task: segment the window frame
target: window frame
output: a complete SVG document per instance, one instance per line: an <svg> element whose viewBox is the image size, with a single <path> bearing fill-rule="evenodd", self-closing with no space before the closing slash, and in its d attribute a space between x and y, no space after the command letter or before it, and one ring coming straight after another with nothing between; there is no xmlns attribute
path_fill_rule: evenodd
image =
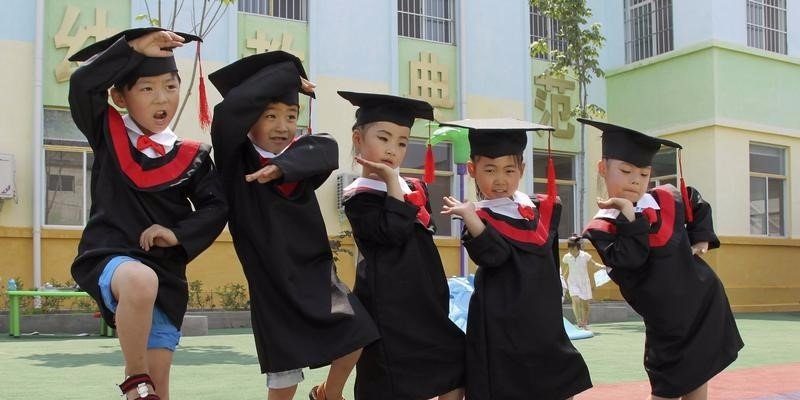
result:
<svg viewBox="0 0 800 400"><path fill-rule="evenodd" d="M87 144L73 146L67 145L43 144L44 157L42 161L44 165L42 170L43 178L42 183L43 187L42 193L44 197L42 204L42 225L44 228L67 229L84 229L89 218L90 200L91 194L90 190L91 180L91 169L88 165L88 160L89 154L93 154L92 149ZM81 224L56 224L48 223L48 213L47 206L49 193L52 191L48 189L47 178L49 174L46 155L48 151L54 152L81 153L83 180L82 188L81 211Z"/></svg>
<svg viewBox="0 0 800 400"><path fill-rule="evenodd" d="M550 152L555 157L568 157L570 160L570 164L572 171L572 179L567 179L556 177L556 182L557 193L560 186L569 186L572 190L572 204L569 210L573 224L566 236L559 235L560 240L566 240L569 234L579 232L583 229L579 220L578 197L579 190L578 186L579 182L578 177L578 154L574 153L560 152ZM546 171L539 171L535 169L533 175L533 187L535 188L537 184L542 185L547 185ZM539 159L547 159L547 150L538 150L534 149L533 154L534 160ZM562 198L562 217L560 221L564 221L563 215L567 210ZM540 172L543 175L539 176Z"/></svg>
<svg viewBox="0 0 800 400"><path fill-rule="evenodd" d="M452 0L397 0L397 36L437 43L454 45L456 44L455 31L455 2ZM441 22L445 27L440 31L436 31L449 40L442 40L434 39L428 30L428 22ZM450 14L449 18L436 15L428 12L430 8L426 6L435 1L441 1L445 6L442 10L443 15ZM407 5L411 2L418 2L420 12L407 11L403 10L401 4L405 4L407 10L413 7ZM420 20L418 36L415 31L411 22L418 18ZM404 25L404 21L410 22Z"/></svg>
<svg viewBox="0 0 800 400"><path fill-rule="evenodd" d="M297 11L299 18L294 18L287 16L276 15L275 9L281 10L281 7L275 7L275 3L283 4L284 9L289 9L288 5L295 0L237 0L237 11L242 13L261 16L265 16L293 21L308 22L308 0L297 0L299 4L299 11ZM257 11L253 11L254 7L259 9ZM262 5L265 10L262 12Z"/></svg>
<svg viewBox="0 0 800 400"><path fill-rule="evenodd" d="M674 36L673 5L672 0L624 0L623 8L624 12L625 52L625 60L626 64L643 60L674 50ZM650 11L632 17L639 10L644 9L649 6ZM642 24L646 21L647 25Z"/></svg>
<svg viewBox="0 0 800 400"><path fill-rule="evenodd" d="M529 39L530 43L546 38L549 52L555 49L562 51L566 51L567 43L564 39L557 38L557 32L561 29L558 21L542 14L543 13L532 5L529 8L529 22L530 26ZM553 59L549 53L546 55L535 55L536 59L541 60L550 61ZM544 21L544 27L542 27L536 22Z"/></svg>
<svg viewBox="0 0 800 400"><path fill-rule="evenodd" d="M454 178L456 174L453 171L452 160L450 170L435 169L434 174L436 179L445 178L449 180L449 186L451 194L454 188L455 182ZM407 154L412 151L412 144L415 146L419 144L422 151L424 152L427 144L427 138L415 137L410 137L407 149ZM410 174L424 176L424 169L414 168L410 168L401 166L399 170L401 177ZM460 234L457 230L453 221L451 219L449 229L451 233L444 235L437 233L434 237L452 238ZM432 146L435 147L446 147L451 160L453 156L453 148L452 144L446 142L442 142ZM438 216L439 210L432 205L432 218ZM415 148L414 152L419 151Z"/></svg>
<svg viewBox="0 0 800 400"><path fill-rule="evenodd" d="M747 46L785 55L788 54L788 33L787 4L786 0L746 0L745 4L746 8L746 18ZM768 26L768 21L775 22L777 26L774 25ZM775 3L780 3L783 5L778 5ZM761 22L757 21L756 16ZM783 30L780 29L782 24ZM769 2L773 4L766 4Z"/></svg>
<svg viewBox="0 0 800 400"><path fill-rule="evenodd" d="M763 215L766 220L761 233L754 233L752 220L754 216L751 205L748 215L749 234L753 236L770 237L787 237L787 233L790 229L787 225L787 214L786 210L787 206L792 201L788 197L790 193L788 189L789 180L787 164L788 160L787 148L785 147L755 142L750 142L748 152L748 204L752 204L752 179L764 179L764 208ZM778 173L762 172L753 171L750 161L754 149L774 149L779 151L782 164L780 167L782 174ZM780 198L781 202L778 212L780 216L780 234L770 234L770 210L769 206L770 184L771 181L781 181L781 194Z"/></svg>

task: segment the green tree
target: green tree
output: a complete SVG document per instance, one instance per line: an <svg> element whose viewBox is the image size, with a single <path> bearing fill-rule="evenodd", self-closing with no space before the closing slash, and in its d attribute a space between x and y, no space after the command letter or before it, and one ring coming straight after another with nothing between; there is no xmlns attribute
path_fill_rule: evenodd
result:
<svg viewBox="0 0 800 400"><path fill-rule="evenodd" d="M585 0L530 0L531 6L537 9L545 16L557 22L559 27L554 39L563 41L566 45L561 49L549 49L547 37L533 42L530 46L531 55L535 57L547 57L551 62L543 74L560 78L569 77L577 81L579 103L571 112L572 116L585 117L604 117L606 111L594 104L588 104L588 86L594 77L603 77L604 73L599 64L599 51L605 41L599 23L587 23L592 14ZM584 221L584 208L586 192L585 167L585 126L581 125L580 141L579 169L581 173L581 181L578 199L579 221Z"/></svg>
<svg viewBox="0 0 800 400"><path fill-rule="evenodd" d="M567 45L562 49L549 49L548 38L543 38L532 43L530 47L532 56L539 57L548 56L551 62L544 74L554 76L559 78L570 77L577 81L579 93L579 103L573 110L572 114L580 117L587 117L591 115L600 116L604 115L604 110L595 104L588 104L588 93L587 88L593 77L603 77L604 73L599 64L599 51L605 41L599 23L588 24L588 19L592 16L592 12L586 5L586 0L530 0L531 5L547 17L558 22L559 29L555 34L555 39L564 41Z"/></svg>
<svg viewBox="0 0 800 400"><path fill-rule="evenodd" d="M198 7L198 1L190 0L190 6L185 7L185 0L177 0L169 1L155 0L156 4L151 7L152 1L144 0L146 13L137 15L135 19L148 21L151 26L161 27L171 30L175 30L176 23L178 16L188 11L192 28L189 32L204 39L222 19L228 6L233 5L236 0L202 0ZM188 88L178 112L173 121L173 128L177 125L192 91L197 72L200 53L195 53L191 77L186 84ZM168 18L164 25L163 15ZM164 3L171 4L167 7Z"/></svg>

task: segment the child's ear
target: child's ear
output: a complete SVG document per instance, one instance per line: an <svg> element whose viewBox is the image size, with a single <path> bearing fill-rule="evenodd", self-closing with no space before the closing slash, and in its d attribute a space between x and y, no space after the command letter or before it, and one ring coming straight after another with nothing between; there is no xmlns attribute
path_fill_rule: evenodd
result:
<svg viewBox="0 0 800 400"><path fill-rule="evenodd" d="M470 160L471 161L467 161L467 171L470 177L474 178L475 172L475 167L474 163Z"/></svg>
<svg viewBox="0 0 800 400"><path fill-rule="evenodd" d="M127 108L127 103L123 94L121 90L115 87L114 87L110 89L110 94L113 102L117 107L122 108Z"/></svg>
<svg viewBox="0 0 800 400"><path fill-rule="evenodd" d="M359 129L354 129L352 132L352 141L356 155L360 154L360 147L362 143L362 138L363 140L361 133Z"/></svg>
<svg viewBox="0 0 800 400"><path fill-rule="evenodd" d="M607 172L607 168L605 160L602 159L598 161L598 173L601 177L605 178Z"/></svg>
<svg viewBox="0 0 800 400"><path fill-rule="evenodd" d="M523 162L521 163L520 176L522 177L524 176L525 166L526 166L525 162Z"/></svg>

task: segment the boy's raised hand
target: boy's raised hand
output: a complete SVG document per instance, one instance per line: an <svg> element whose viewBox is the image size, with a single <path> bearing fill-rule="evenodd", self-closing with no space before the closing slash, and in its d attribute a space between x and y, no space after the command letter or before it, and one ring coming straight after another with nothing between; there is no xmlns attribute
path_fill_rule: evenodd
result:
<svg viewBox="0 0 800 400"><path fill-rule="evenodd" d="M179 242L173 231L167 228L157 224L153 224L142 232L140 236L140 246L143 250L148 251L153 247L170 247L178 245Z"/></svg>
<svg viewBox="0 0 800 400"><path fill-rule="evenodd" d="M461 217L467 230L473 237L477 237L479 235L486 229L484 224L476 212L475 204L472 202L465 202L463 203L451 196L443 197L443 204L441 214L448 215L455 215Z"/></svg>
<svg viewBox="0 0 800 400"><path fill-rule="evenodd" d="M455 215L463 218L465 214L472 212L473 213L475 212L475 208L474 203L470 202L465 202L463 203L451 196L443 197L443 202L441 214L448 215Z"/></svg>
<svg viewBox="0 0 800 400"><path fill-rule="evenodd" d="M305 92L311 92L313 93L316 87L316 84L307 80L306 79L301 77L301 90Z"/></svg>
<svg viewBox="0 0 800 400"><path fill-rule="evenodd" d="M245 178L247 182L251 182L256 181L263 184L274 180L279 178L282 176L282 172L279 167L273 164L270 164L266 166L253 173L246 175Z"/></svg>
<svg viewBox="0 0 800 400"><path fill-rule="evenodd" d="M172 50L174 48L183 46L184 39L179 35L171 31L156 31L144 35L138 38L132 40L128 43L134 50L148 57L168 57L173 55Z"/></svg>

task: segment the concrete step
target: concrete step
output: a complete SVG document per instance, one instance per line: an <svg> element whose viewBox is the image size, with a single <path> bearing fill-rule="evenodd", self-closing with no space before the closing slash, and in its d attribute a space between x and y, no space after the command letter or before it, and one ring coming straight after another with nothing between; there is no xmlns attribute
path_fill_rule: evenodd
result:
<svg viewBox="0 0 800 400"><path fill-rule="evenodd" d="M600 302L590 302L589 323L603 323L641 320L641 318L625 301L604 301ZM575 323L574 315L571 304L563 304L563 315L570 321Z"/></svg>

